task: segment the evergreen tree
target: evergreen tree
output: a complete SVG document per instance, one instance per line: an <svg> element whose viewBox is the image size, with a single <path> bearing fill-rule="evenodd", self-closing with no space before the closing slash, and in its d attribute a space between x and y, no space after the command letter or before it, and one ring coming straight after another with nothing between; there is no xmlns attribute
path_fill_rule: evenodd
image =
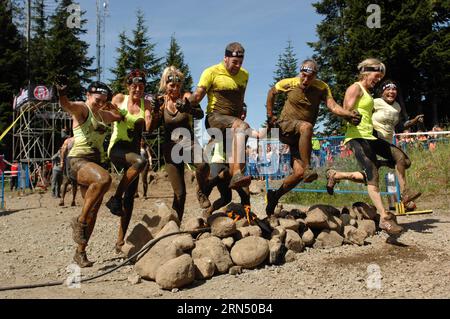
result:
<svg viewBox="0 0 450 319"><path fill-rule="evenodd" d="M77 25L77 19L74 20L74 13L68 12L67 8L75 3L71 0L62 0L57 7L55 13L50 19L50 24L48 32L48 78L52 81L57 74L65 74L68 78L69 89L68 93L69 99L84 99L84 91L83 86L90 82L90 78L95 75L95 69L89 69L94 60L94 57L87 57L89 44L84 41L80 40L79 36L87 32L83 27L87 21L82 18L85 12L81 11L79 17L79 25Z"/></svg>
<svg viewBox="0 0 450 319"><path fill-rule="evenodd" d="M193 81L188 65L184 61L184 55L173 34L171 38L169 50L167 51L165 65L163 67L174 66L180 70L185 75L185 79L182 90L185 91L191 92L193 85Z"/></svg>
<svg viewBox="0 0 450 319"><path fill-rule="evenodd" d="M116 67L109 70L116 76L111 81L111 87L114 93L121 93L126 94L126 88L124 84L125 79L130 69L130 58L129 53L130 49L127 44L129 40L128 39L124 31L119 34L119 47L115 49L119 56L116 59Z"/></svg>
<svg viewBox="0 0 450 319"><path fill-rule="evenodd" d="M129 61L131 69L140 69L146 72L147 78L146 92L151 93L157 92L159 81L159 77L161 70L161 58L157 58L154 52L155 44L151 43L150 39L147 35L148 29L145 25L144 13L138 9L136 28L132 31L133 35L133 39L128 39Z"/></svg>
<svg viewBox="0 0 450 319"><path fill-rule="evenodd" d="M3 132L12 123L13 117L13 106L14 94L18 94L20 89L26 82L26 65L24 62L26 59L23 46L23 37L19 32L13 22L13 7L10 1L0 3L0 63L1 67L0 78L0 132ZM11 146L12 134L7 134L0 143L0 154L4 154L6 159L11 159Z"/></svg>
<svg viewBox="0 0 450 319"><path fill-rule="evenodd" d="M294 52L294 49L290 40L289 39L288 44L283 53L279 55L277 64L277 68L274 73L274 81L272 85L273 86L279 81L283 79L288 78L296 77L299 71L298 68L298 61ZM287 97L285 93L281 93L276 96L274 103L273 109L273 113L279 116L284 105L285 101Z"/></svg>
<svg viewBox="0 0 450 319"><path fill-rule="evenodd" d="M48 77L48 56L47 35L46 24L47 18L45 14L45 0L35 0L32 10L32 29L33 33L30 42L30 82L37 84L45 84L50 85L51 81Z"/></svg>
<svg viewBox="0 0 450 319"><path fill-rule="evenodd" d="M367 3L354 0L323 0L313 4L319 14L324 15L324 19L317 27L319 41L309 44L316 51L315 57L321 67L318 75L331 86L336 101L342 102L346 88L356 80L357 72L356 67L364 58L375 57L380 59L386 64L387 70L386 78L395 79L401 87L403 99L409 115L425 113L427 123L430 127L433 119L444 116L448 113L443 102L448 99L448 90L439 90L444 80L448 82L449 66L449 47L448 24L449 14L444 5L444 1L431 1L407 0L400 2L386 0L376 2L380 6L381 20L381 28L368 28L367 19L371 13L367 13ZM328 110L321 110L319 119L324 120L327 133L340 127L340 121L328 114Z"/></svg>

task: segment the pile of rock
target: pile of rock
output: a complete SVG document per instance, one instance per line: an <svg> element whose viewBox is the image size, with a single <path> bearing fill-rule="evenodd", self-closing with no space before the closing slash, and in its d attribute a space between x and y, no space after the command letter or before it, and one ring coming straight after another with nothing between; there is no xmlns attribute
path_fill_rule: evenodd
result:
<svg viewBox="0 0 450 319"><path fill-rule="evenodd" d="M170 236L159 241L141 258L135 263L135 269L142 279L153 280L163 289L179 288L188 285L197 279L201 280L210 278L216 274L239 274L243 268L251 269L266 263L271 264L280 264L294 260L297 254L302 252L305 247L328 248L349 244L363 245L366 238L375 234L377 214L375 208L364 203L355 203L350 210L345 208L341 211L329 205L314 205L305 212L295 209L289 210L278 209L274 215L261 221L272 233L264 232L258 225L250 225L245 218L235 221L223 213L216 213L207 220L211 231L201 233L195 238L189 234L181 234ZM149 240L180 231L180 222L175 212L163 204L158 204L157 210L146 216L132 230L123 249L128 258L144 246ZM205 227L205 221L200 218L194 218L185 221L181 230L194 230ZM236 210L244 208L237 204L230 204L228 209Z"/></svg>

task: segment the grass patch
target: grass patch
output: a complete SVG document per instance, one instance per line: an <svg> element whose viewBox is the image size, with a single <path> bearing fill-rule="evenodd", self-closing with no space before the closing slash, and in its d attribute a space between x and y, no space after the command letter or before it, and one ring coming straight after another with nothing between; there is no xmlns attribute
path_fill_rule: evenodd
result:
<svg viewBox="0 0 450 319"><path fill-rule="evenodd" d="M431 202L441 209L450 209L450 145L448 141L437 145L436 150L432 151L421 148L421 147L408 149L407 153L413 163L407 171L407 187L420 191L424 194L418 201ZM311 205L320 203L338 206L347 206L357 201L371 202L368 194L336 194L331 196L326 193L316 193L290 192L283 197L281 202L305 205ZM350 171L361 170L353 156L350 157L343 159L339 158L330 166L341 171ZM326 168L318 169L319 179L313 183L309 184L300 184L298 187L312 189L325 189L326 182L325 175ZM347 190L367 190L366 186L346 181L341 181L336 187L336 189ZM380 191L386 191L385 174L393 170L383 167L380 170ZM270 181L271 187L276 187L281 184L281 181ZM386 206L387 204L387 197L383 196ZM434 202L439 200L439 204Z"/></svg>

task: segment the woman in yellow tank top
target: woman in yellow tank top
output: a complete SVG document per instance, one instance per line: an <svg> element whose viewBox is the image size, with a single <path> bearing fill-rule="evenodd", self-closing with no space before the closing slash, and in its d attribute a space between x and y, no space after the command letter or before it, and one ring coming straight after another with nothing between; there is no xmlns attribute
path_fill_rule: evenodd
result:
<svg viewBox="0 0 450 319"><path fill-rule="evenodd" d="M145 73L140 70L134 70L127 75L126 84L129 95L118 94L113 97L112 103L116 105L124 117L124 121L114 123L113 131L108 150L108 154L115 167L119 170L124 169L124 173L115 193L108 201L106 205L113 214L121 217L117 241L115 247L117 253L120 253L123 245L126 232L131 218L134 202L135 195L139 182L139 176L147 164L147 160L140 155L140 143L143 131L150 129L151 109L150 101L144 99L144 93L146 81L145 77Z"/></svg>
<svg viewBox="0 0 450 319"><path fill-rule="evenodd" d="M63 109L72 115L74 135L74 144L68 156L71 178L75 180L80 187L81 193L84 200L81 215L72 219L73 239L78 245L75 255L73 259L80 267L89 267L94 264L87 259L86 248L95 225L97 214L102 202L104 194L108 191L111 183L111 178L109 174L101 165L103 149L103 143L106 133L106 125L122 119L122 115L111 103L107 102L111 97L111 91L104 83L94 82L89 85L86 101L72 102L66 97L67 85L67 78L63 76L58 76L56 82L59 98L59 102Z"/></svg>
<svg viewBox="0 0 450 319"><path fill-rule="evenodd" d="M354 153L357 160L363 171L361 172L339 172L331 169L327 171L327 189L329 194L333 194L334 185L341 180L350 180L354 182L367 184L368 194L377 210L380 215L379 227L389 233L401 233L404 229L396 223L395 215L385 209L381 196L379 188L379 176L378 169L381 163L376 159L378 155L395 164L396 170L404 170L410 166L411 162L401 150L382 139L378 138L373 135L373 127L372 116L374 105L374 101L372 97L369 93L384 76L386 71L385 65L380 61L374 58L370 58L363 61L357 66L360 73L358 81L352 84L346 91L344 99L344 109L358 111L362 116L360 124L356 126L348 123L344 141Z"/></svg>

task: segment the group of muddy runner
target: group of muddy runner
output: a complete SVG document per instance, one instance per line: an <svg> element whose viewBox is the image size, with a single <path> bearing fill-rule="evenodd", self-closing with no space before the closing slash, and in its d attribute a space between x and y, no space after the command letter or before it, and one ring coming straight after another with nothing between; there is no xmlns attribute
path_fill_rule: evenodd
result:
<svg viewBox="0 0 450 319"><path fill-rule="evenodd" d="M104 196L110 187L112 179L104 163L108 156L113 165L124 172L115 192L105 203L111 213L121 218L115 250L121 251L132 214L134 200L140 174L148 168L148 157L140 152L144 131L151 132L160 126L164 127L163 155L167 174L174 192L172 207L182 221L186 197L184 174L185 164L194 164L197 183L196 195L205 217L209 216L232 200L232 188L239 193L243 205L250 207L250 190L251 176L244 175L245 147L248 136L264 137L265 132L252 130L245 120L247 110L243 99L250 74L242 67L245 51L241 43L233 42L226 46L223 61L204 70L194 92L183 92L184 74L174 66L165 67L160 80L159 92L145 99L146 74L140 70L133 70L125 77L125 86L128 94L114 94L108 86L101 82L93 82L88 86L85 101L70 101L67 97L67 77L60 74L55 80L61 107L72 115L73 123L73 141L67 156L65 168L70 179L79 186L84 200L80 215L72 220L73 239L77 245L74 261L82 268L94 265L87 257L86 250ZM407 203L417 198L421 193L406 190L405 171L411 164L407 155L391 143L395 126L407 114L397 101L397 85L392 81L385 81L381 86L380 97L374 99L370 93L386 74L385 65L377 59L369 58L358 64L358 80L347 88L342 108L334 99L328 85L317 78L318 64L312 59L302 61L298 77L282 79L268 91L266 107L269 129L277 129L280 141L290 147L292 173L283 180L279 189L267 191L266 215L272 215L281 197L302 181L308 183L318 179L318 173L310 167L313 130L322 101L332 113L346 120L345 142L353 152L362 170L357 172L341 172L331 169L326 172L328 194L332 194L335 184L344 179L367 185L368 193L380 216L380 228L395 235L404 229L396 223L395 215L384 208L379 188L379 168L382 164L396 169L403 201ZM208 100L205 122L213 147L213 156L208 158L193 133L192 123L205 117L200 103L206 94ZM279 116L274 114L273 107L276 94L285 93L287 98ZM109 146L106 153L103 144L110 124L113 125ZM220 198L211 203L208 198L214 186L220 191ZM403 124L412 125L423 118L417 117ZM181 132L190 132L189 138ZM191 155L180 157L181 153ZM378 160L377 155L385 159Z"/></svg>

